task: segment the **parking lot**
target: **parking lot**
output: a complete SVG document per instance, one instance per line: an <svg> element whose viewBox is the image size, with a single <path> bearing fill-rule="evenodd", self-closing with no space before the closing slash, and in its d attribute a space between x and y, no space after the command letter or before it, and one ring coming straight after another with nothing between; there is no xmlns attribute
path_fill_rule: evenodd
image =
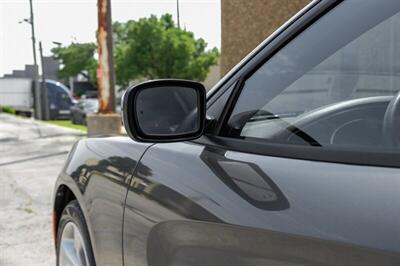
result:
<svg viewBox="0 0 400 266"><path fill-rule="evenodd" d="M71 145L78 139L84 136L82 132L50 125L40 122L4 114L0 114L0 169L0 265L55 265L54 249L52 235L52 205L51 207L53 189L56 178L65 160Z"/></svg>

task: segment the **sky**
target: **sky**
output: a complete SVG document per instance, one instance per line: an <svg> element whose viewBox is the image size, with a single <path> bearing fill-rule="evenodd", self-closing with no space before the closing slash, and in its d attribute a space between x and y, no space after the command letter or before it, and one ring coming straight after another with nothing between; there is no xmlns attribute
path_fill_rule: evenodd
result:
<svg viewBox="0 0 400 266"><path fill-rule="evenodd" d="M95 32L97 28L97 0L33 0L36 40L42 42L45 57L51 54L50 49L56 46L53 42L57 42L67 45L73 42L96 42ZM33 64L33 57L30 25L26 23L18 23L25 18L29 18L29 0L0 0L0 76L7 73L11 73L13 69L23 69L25 64ZM216 47L220 48L221 37L220 0L179 0L180 6L180 20L181 26L194 33L196 38L203 38L209 44L209 48ZM152 14L159 16L166 13L171 13L176 21L176 0L111 0L112 6L112 20L122 22L150 16ZM38 64L40 62L38 53Z"/></svg>

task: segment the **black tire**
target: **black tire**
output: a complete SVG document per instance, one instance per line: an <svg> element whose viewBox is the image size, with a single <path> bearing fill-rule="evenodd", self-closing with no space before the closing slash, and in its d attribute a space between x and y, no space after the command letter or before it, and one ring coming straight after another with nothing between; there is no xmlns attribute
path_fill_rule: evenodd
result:
<svg viewBox="0 0 400 266"><path fill-rule="evenodd" d="M73 124L77 124L75 116L72 114L71 115L71 123Z"/></svg>
<svg viewBox="0 0 400 266"><path fill-rule="evenodd" d="M62 233L64 228L67 223L71 222L75 224L79 230L82 236L85 247L90 266L95 266L95 260L93 254L91 243L85 219L77 201L73 200L65 207L62 213L59 223L57 231L56 251L57 259L56 265L59 266L59 262L60 246Z"/></svg>
<svg viewBox="0 0 400 266"><path fill-rule="evenodd" d="M58 120L58 115L53 113L52 115L50 112L50 118L49 116L50 120Z"/></svg>

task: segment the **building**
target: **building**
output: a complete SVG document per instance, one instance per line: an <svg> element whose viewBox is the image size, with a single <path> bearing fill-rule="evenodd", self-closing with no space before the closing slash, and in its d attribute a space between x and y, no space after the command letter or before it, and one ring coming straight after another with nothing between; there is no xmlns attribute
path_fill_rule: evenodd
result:
<svg viewBox="0 0 400 266"><path fill-rule="evenodd" d="M208 91L219 81L221 76L220 69L220 63L218 62L217 64L210 67L209 72L206 79L202 82L206 89Z"/></svg>
<svg viewBox="0 0 400 266"><path fill-rule="evenodd" d="M309 0L221 0L222 37L221 50L221 74L224 75L261 42L298 11L311 1Z"/></svg>
<svg viewBox="0 0 400 266"><path fill-rule="evenodd" d="M59 66L60 66L59 61L55 59L52 57L43 57L44 70L46 79L58 80L58 76ZM13 70L13 72L9 74L5 74L2 78L27 78L34 79L35 69L34 65L25 65L25 68L22 70Z"/></svg>

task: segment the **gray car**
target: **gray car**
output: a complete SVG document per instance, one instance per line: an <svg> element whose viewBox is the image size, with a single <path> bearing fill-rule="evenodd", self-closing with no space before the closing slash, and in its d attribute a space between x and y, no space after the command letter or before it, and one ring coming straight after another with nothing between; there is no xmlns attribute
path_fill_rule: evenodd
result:
<svg viewBox="0 0 400 266"><path fill-rule="evenodd" d="M70 117L72 123L75 124L80 124L85 125L87 124L86 119L87 115L91 113L96 113L98 112L99 104L99 100L96 98L92 98L88 99L83 99L81 100L75 105L70 108L71 112Z"/></svg>
<svg viewBox="0 0 400 266"><path fill-rule="evenodd" d="M123 97L123 120L128 136L101 138L90 138L77 142L72 149L57 181L54 196L54 231L58 265L193 266L215 265L222 266L322 266L360 265L365 266L400 266L400 0L322 0L313 2L266 40L227 75L206 96L204 87L197 82L181 80L156 80L130 87Z"/></svg>

